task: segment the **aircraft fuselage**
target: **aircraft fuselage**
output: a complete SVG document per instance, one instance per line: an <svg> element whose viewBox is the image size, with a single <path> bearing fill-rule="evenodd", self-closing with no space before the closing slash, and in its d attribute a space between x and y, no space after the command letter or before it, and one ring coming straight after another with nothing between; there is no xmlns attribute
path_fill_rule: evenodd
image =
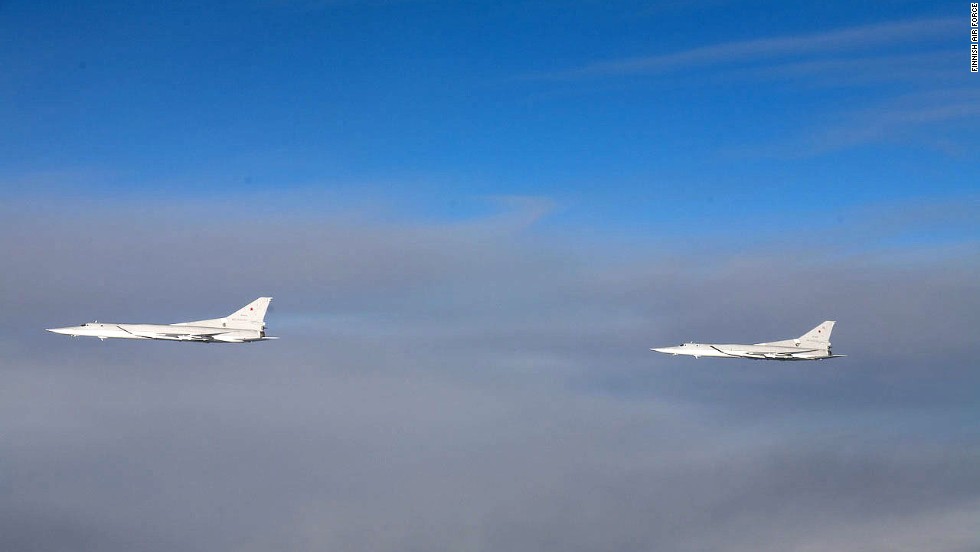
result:
<svg viewBox="0 0 980 552"><path fill-rule="evenodd" d="M732 358L791 361L804 360L819 360L843 356L831 354L830 336L836 322L827 320L798 338L785 340L752 344L711 344L687 343L672 347L651 348L651 350L667 354L699 357Z"/></svg>
<svg viewBox="0 0 980 552"><path fill-rule="evenodd" d="M128 339L150 339L174 341L187 341L209 343L240 343L267 340L276 338L266 336L264 318L272 297L260 297L237 311L223 318L202 320L172 324L137 324L92 322L74 326L47 329L51 332L64 335L94 337L104 340L109 338Z"/></svg>
<svg viewBox="0 0 980 552"><path fill-rule="evenodd" d="M95 322L75 326L49 329L50 332L73 336L96 337L102 339L112 338L131 339L155 339L183 341L239 343L266 339L263 331L258 330L179 325L105 323Z"/></svg>
<svg viewBox="0 0 980 552"><path fill-rule="evenodd" d="M794 361L799 360L818 360L835 356L831 354L829 348L818 348L794 346L761 345L727 344L709 344L687 343L682 345L673 347L653 348L652 351L675 355L684 355L698 357L739 358Z"/></svg>

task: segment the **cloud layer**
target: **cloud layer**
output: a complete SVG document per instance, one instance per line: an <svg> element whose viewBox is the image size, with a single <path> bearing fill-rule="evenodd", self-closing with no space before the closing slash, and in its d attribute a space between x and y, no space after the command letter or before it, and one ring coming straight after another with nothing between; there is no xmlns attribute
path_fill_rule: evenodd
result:
<svg viewBox="0 0 980 552"><path fill-rule="evenodd" d="M541 212L450 223L395 222L371 216L301 217L292 212L258 213L238 205L202 216L197 206L155 203L142 207L109 202L73 215L59 205L10 209L2 216L0 254L10 261L2 274L0 434L0 548L7 550L552 550L967 551L980 545L968 522L980 515L980 474L971 332L979 321L976 242L903 248L904 255L817 249L803 261L782 245L749 247L710 260L687 246L606 250L557 238L528 226ZM242 346L72 340L42 333L41 328L93 318L122 321L176 321L220 314L264 293L277 297L268 322L281 341ZM823 363L708 362L658 356L646 348L689 339L747 341L793 337L826 318L839 319L834 350L851 356Z"/></svg>

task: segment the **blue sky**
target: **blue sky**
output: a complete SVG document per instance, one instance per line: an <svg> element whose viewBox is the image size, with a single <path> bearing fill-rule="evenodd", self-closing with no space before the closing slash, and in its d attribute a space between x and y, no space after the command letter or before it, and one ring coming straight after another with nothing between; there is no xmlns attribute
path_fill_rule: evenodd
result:
<svg viewBox="0 0 980 552"><path fill-rule="evenodd" d="M980 116L976 78L965 69L967 20L959 3L737 2L291 2L259 2L226 4L92 5L11 2L3 5L0 161L8 187L45 185L37 194L74 193L107 197L183 193L216 197L274 189L327 190L341 197L382 200L403 217L465 218L494 210L487 198L510 196L546 197L558 207L550 223L602 231L674 234L673 228L733 233L767 228L762 218L822 224L831 212L890 201L947 200L975 194L971 132Z"/></svg>
<svg viewBox="0 0 980 552"><path fill-rule="evenodd" d="M975 145L980 114L980 80L969 72L968 2L760 2L257 0L233 3L86 3L0 2L0 501L0 550L249 550L505 551L960 552L979 550L980 464L976 329L980 323L980 195ZM279 340L244 346L66 338L42 330L87 321L172 322L220 317L259 296L275 297L266 322ZM836 320L833 361L788 363L674 358L648 349L688 341L751 343L791 338L827 319Z"/></svg>

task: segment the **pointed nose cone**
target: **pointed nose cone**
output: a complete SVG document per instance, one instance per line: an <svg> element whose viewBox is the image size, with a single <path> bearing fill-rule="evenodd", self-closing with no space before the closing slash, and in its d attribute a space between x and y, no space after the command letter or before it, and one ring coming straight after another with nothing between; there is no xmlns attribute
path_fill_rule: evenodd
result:
<svg viewBox="0 0 980 552"><path fill-rule="evenodd" d="M69 328L51 328L45 330L54 333L65 335L70 335Z"/></svg>
<svg viewBox="0 0 980 552"><path fill-rule="evenodd" d="M652 351L663 353L672 353L671 348L667 347L662 347L664 348L651 348Z"/></svg>

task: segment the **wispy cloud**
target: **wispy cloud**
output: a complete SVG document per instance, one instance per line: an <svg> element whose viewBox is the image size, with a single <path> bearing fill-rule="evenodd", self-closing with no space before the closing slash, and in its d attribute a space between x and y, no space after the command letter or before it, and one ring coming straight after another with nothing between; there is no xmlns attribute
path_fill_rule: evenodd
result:
<svg viewBox="0 0 980 552"><path fill-rule="evenodd" d="M849 125L828 130L813 140L812 151L817 153L889 139L904 139L910 131L943 122L973 120L980 116L980 104L972 101L940 105L924 105L906 109L885 108L868 112Z"/></svg>
<svg viewBox="0 0 980 552"><path fill-rule="evenodd" d="M726 153L738 156L788 158L808 157L861 146L884 143L902 143L928 147L955 156L963 155L968 151L955 138L955 128L977 121L980 116L980 92L973 89L951 89L882 99L872 106L838 112L799 136L785 138L777 143L758 145L741 145L727 149Z"/></svg>
<svg viewBox="0 0 980 552"><path fill-rule="evenodd" d="M756 77L802 81L817 87L831 87L873 85L895 82L935 82L951 81L962 75L961 56L958 52L947 50L923 53L881 54L842 58L838 57L783 61L745 69L744 73Z"/></svg>
<svg viewBox="0 0 980 552"><path fill-rule="evenodd" d="M882 23L808 34L731 42L699 47L678 52L598 62L567 70L540 74L537 78L568 79L636 75L641 74L650 75L683 69L739 62L743 63L791 56L797 58L803 55L830 54L848 51L858 51L888 45L906 45L910 42L950 36L962 27L962 22L954 18L931 18L916 20Z"/></svg>

